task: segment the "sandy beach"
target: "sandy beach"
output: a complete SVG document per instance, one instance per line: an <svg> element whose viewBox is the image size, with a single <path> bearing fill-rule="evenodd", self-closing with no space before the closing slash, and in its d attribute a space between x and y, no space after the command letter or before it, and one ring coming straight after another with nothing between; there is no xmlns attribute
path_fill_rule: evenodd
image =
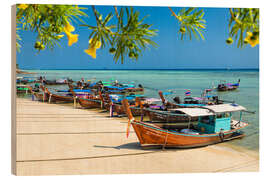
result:
<svg viewBox="0 0 270 180"><path fill-rule="evenodd" d="M128 139L125 134L127 123L127 118L109 117L109 113L101 110L97 110L81 109L79 106L75 109L72 104L51 104L34 101L29 99L17 98L16 114L16 121L17 125L16 130L17 145L16 163L17 167L16 172L17 175L51 175L84 174L96 174L161 173L184 173L207 172L249 172L259 171L259 157L258 153L241 148L232 146L225 143L200 148L188 149L153 149L145 150L141 149L136 136L132 129Z"/></svg>

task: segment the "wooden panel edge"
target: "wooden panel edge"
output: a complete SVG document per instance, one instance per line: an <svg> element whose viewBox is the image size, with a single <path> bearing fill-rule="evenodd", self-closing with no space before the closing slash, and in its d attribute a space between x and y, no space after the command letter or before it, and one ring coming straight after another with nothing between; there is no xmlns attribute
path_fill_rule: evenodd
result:
<svg viewBox="0 0 270 180"><path fill-rule="evenodd" d="M17 175L17 171L16 162L17 157L16 136L16 4L11 6L11 172L13 175Z"/></svg>

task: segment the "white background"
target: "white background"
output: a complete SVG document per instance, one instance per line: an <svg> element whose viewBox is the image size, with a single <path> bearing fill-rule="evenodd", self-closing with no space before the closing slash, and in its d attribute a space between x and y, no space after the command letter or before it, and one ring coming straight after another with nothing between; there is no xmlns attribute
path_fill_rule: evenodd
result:
<svg viewBox="0 0 270 180"><path fill-rule="evenodd" d="M122 0L75 0L50 0L21 0L23 1L15 0L2 0L0 7L1 18L0 25L1 32L0 37L0 59L0 81L1 85L0 90L0 118L0 128L0 141L0 173L1 179L13 179L17 178L22 179L33 179L31 178L46 179L48 178L53 179L59 178L72 179L87 179L91 178L102 179L126 179L147 179L151 178L160 179L203 179L226 179L230 178L235 179L270 179L270 160L269 156L270 152L269 146L270 142L270 112L269 98L270 90L270 68L269 63L270 41L269 37L270 31L270 10L269 1L257 0L184 0L172 0L168 1L162 0L138 0L134 1ZM54 176L48 177L44 176L34 177L17 177L11 174L11 91L11 10L11 5L16 4L17 3L42 3L47 4L51 3L60 4L78 4L121 5L133 5L156 6L182 6L205 7L255 7L260 8L260 91L260 173L237 173L185 174L168 174L134 175L95 175L73 176Z"/></svg>

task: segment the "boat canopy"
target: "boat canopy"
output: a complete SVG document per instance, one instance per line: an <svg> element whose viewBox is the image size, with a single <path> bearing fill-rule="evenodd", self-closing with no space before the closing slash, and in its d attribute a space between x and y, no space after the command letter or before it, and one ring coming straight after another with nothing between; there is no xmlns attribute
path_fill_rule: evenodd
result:
<svg viewBox="0 0 270 180"><path fill-rule="evenodd" d="M231 112L242 111L246 110L246 108L237 104L222 104L218 105L213 105L201 107L195 108L183 108L171 109L175 111L180 111L192 117L203 116L207 116L214 115L217 113L222 113Z"/></svg>
<svg viewBox="0 0 270 180"><path fill-rule="evenodd" d="M216 113L232 112L241 111L247 110L246 109L246 108L240 105L233 103L229 104L224 104L216 105L204 106L208 109L210 109Z"/></svg>
<svg viewBox="0 0 270 180"><path fill-rule="evenodd" d="M147 98L146 97L145 102L150 103L162 101L161 99L155 98Z"/></svg>

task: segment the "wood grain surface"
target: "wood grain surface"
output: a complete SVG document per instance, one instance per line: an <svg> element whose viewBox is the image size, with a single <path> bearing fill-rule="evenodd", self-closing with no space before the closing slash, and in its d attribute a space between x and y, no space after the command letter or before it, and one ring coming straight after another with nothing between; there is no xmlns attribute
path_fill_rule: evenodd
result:
<svg viewBox="0 0 270 180"><path fill-rule="evenodd" d="M189 149L165 149L167 150L156 149L142 150L133 129L127 140L125 132L127 124L127 118L109 117L109 113L96 109L74 109L72 104L52 104L28 100L28 99L17 98L16 131L16 168L14 174L19 175L60 175L83 174L105 174L150 173L181 173L204 172L223 172L246 171L259 171L259 159L258 154L239 149L229 146L225 143L201 148Z"/></svg>

